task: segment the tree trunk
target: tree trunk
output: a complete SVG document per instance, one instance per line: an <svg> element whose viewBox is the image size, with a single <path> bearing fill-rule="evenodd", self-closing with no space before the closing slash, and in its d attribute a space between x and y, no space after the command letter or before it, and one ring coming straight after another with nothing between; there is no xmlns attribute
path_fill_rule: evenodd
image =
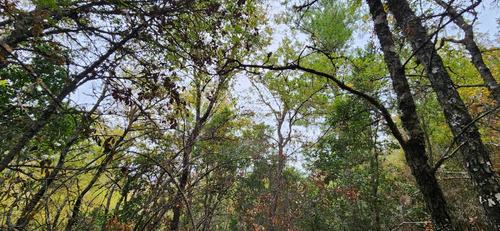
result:
<svg viewBox="0 0 500 231"><path fill-rule="evenodd" d="M178 230L178 227L182 210L182 194L187 184L190 171L190 158L192 149L195 144L198 137L204 125L208 121L209 117L213 112L216 103L219 97L220 92L225 84L226 84L226 80L224 76L220 76L220 79L215 91L215 92L211 98L209 98L209 103L205 111L202 116L201 113L202 87L197 82L196 123L192 131L189 136L183 151L183 168L181 178L179 182L179 188L174 198L173 216L171 225L170 226L170 230L174 231ZM197 226L194 223L193 226Z"/></svg>
<svg viewBox="0 0 500 231"><path fill-rule="evenodd" d="M454 20L455 24L459 26L465 33L463 40L461 41L465 46L471 56L471 60L484 82L490 93L491 93L498 103L500 103L500 87L499 85L493 76L490 70L484 62L481 52L479 48L474 40L474 34L472 25L469 25L461 15L456 10L456 9L441 0L434 0L441 6L446 9L446 13ZM482 1L479 1L474 4L478 4Z"/></svg>
<svg viewBox="0 0 500 231"><path fill-rule="evenodd" d="M375 130L372 135L373 137L373 156L370 161L371 175L371 181L372 193L371 197L373 198L373 205L372 209L373 213L373 230L377 231L381 231L380 208L379 197L380 175L379 152L377 146L377 142L378 124Z"/></svg>
<svg viewBox="0 0 500 231"><path fill-rule="evenodd" d="M401 112L401 120L406 131L408 137L401 145L404 151L406 159L412 173L416 179L417 183L432 217L434 228L437 230L453 230L447 204L430 165L428 164L425 149L425 144L424 133L417 114L416 107L405 73L404 68L397 53L392 36L388 24L386 13L380 0L367 0L375 26L375 30L381 45L384 54L384 58L390 72L392 83L398 99L398 107Z"/></svg>
<svg viewBox="0 0 500 231"><path fill-rule="evenodd" d="M107 155L101 164L97 172L89 183L86 187L79 195L73 207L72 211L72 215L69 220L65 230L70 231L74 225L78 222L78 216L80 209L84 197L97 181L102 174L105 170L105 167L111 162L114 152L114 150L109 152L108 151Z"/></svg>
<svg viewBox="0 0 500 231"><path fill-rule="evenodd" d="M188 181L188 178L190 170L190 160L191 146L188 151L187 147L183 155L183 169L181 177L179 183L180 189L179 187L178 191L175 196L175 203L173 209L173 215L172 222L170 228L170 230L174 231L178 230L178 227L182 210L182 193L180 190L184 191ZM188 143L190 143L189 140Z"/></svg>
<svg viewBox="0 0 500 231"><path fill-rule="evenodd" d="M86 123L90 119L91 115L95 112L100 104L104 99L106 95L107 87L105 86L102 94L93 107L82 119L80 125L66 144L63 151L61 153L58 162L52 171L50 175L46 178L45 182L39 190L25 207L22 211L20 218L16 221L16 229L24 229L29 222L33 216L29 215L33 213L35 208L55 179L65 163L65 159L72 145L76 142L81 131L87 127Z"/></svg>
<svg viewBox="0 0 500 231"><path fill-rule="evenodd" d="M492 229L496 230L500 230L500 185L494 174L489 155L482 142L480 134L465 105L461 99L443 63L420 20L411 9L407 1L389 0L388 5L390 10L394 15L398 26L403 29L405 37L410 41L413 50L425 68L432 87L435 92L443 110L447 122L455 138L461 145L460 150L462 154L480 201L483 206Z"/></svg>
<svg viewBox="0 0 500 231"><path fill-rule="evenodd" d="M280 191L283 172L285 161L284 151L282 146L279 147L278 156L278 166L276 178L272 196L269 214L270 214L269 225L269 230L272 231L277 229L277 224L276 213L278 205Z"/></svg>
<svg viewBox="0 0 500 231"><path fill-rule="evenodd" d="M171 225L170 226L170 230L174 231L178 230L179 223L183 205L182 194L186 189L186 185L187 185L191 168L190 166L191 158L191 153L194 146L203 126L207 119L208 119L208 114L212 109L212 107L209 107L205 115L207 115L206 117L201 118L197 114L197 121L186 143L186 147L184 147L183 153L182 170L181 177L179 181L179 188L174 198L173 216ZM201 92L198 96L198 100L201 100Z"/></svg>
<svg viewBox="0 0 500 231"><path fill-rule="evenodd" d="M276 224L277 226L276 211L278 206L279 196L280 191L283 172L285 165L285 160L286 160L284 152L284 148L286 144L290 140L290 136L284 137L282 131L283 124L285 120L288 110L284 109L281 113L282 113L279 118L277 126L278 142L278 166L277 173L273 190L269 212L270 217L269 222L269 231L273 231L277 229Z"/></svg>
<svg viewBox="0 0 500 231"><path fill-rule="evenodd" d="M62 168L65 162L65 158L69 150L72 145L77 139L81 129L78 129L75 133L67 143L64 150L61 153L58 162L52 171L50 175L46 177L44 184L42 186L24 208L22 212L15 225L16 229L23 230L29 222L33 217L34 211L39 202L45 194L56 178L59 172Z"/></svg>

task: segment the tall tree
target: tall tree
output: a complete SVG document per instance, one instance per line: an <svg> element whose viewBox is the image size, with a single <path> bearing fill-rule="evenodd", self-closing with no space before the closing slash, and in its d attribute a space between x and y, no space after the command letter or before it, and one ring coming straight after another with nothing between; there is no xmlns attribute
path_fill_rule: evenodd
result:
<svg viewBox="0 0 500 231"><path fill-rule="evenodd" d="M274 128L276 133L274 140L275 147L277 151L277 160L272 193L269 208L269 221L268 230L284 229L282 222L279 222L280 216L277 212L279 209L280 193L283 183L283 172L285 169L287 161L303 144L298 142L300 133L299 129L301 124L306 124L322 110L317 108L324 104L324 97L319 96L325 88L326 84L323 80L308 76L296 76L292 73L282 72L276 74L273 72L268 72L251 79L254 89L258 94L259 100L265 106L271 119L275 124ZM281 59L288 60L295 54L294 47L289 41L285 39L282 46L270 57L265 58L267 62L275 63Z"/></svg>
<svg viewBox="0 0 500 231"><path fill-rule="evenodd" d="M3 22L10 29L2 44L2 68L15 68L24 70L30 77L32 82L42 87L51 100L39 111L36 119L30 120L23 125L24 129L14 141L7 152L1 156L0 165L0 173L4 170L12 160L20 154L26 145L46 124L50 122L53 114L60 110L63 102L68 96L72 92L85 82L98 78L112 70L114 66L108 62L118 62L122 57L114 55L118 50L123 48L125 44L136 38L147 22L143 20L136 20L134 25L129 24L129 27L123 30L98 30L96 25L84 23L92 15L96 14L108 19L116 18L114 14L110 14L103 8L110 7L118 8L121 4L102 4L77 2L67 5L50 4L54 1L40 1L32 4L36 9L28 13L21 8L16 8L14 4L7 3L4 7L7 19ZM45 87L45 79L49 77L35 71L24 59L29 59L38 54L56 60L52 62L69 69L65 73L66 81L54 93ZM82 49L86 46L74 47L65 57L57 52L63 50L65 41L62 41L61 37L86 36L87 34L93 43L103 43L102 49L98 51L89 47L85 48L96 52L81 58L72 56L83 55L75 52ZM32 51L25 57L19 57L16 51L25 49ZM71 21L60 28L56 22L63 19ZM81 45L78 41L68 41L74 43ZM92 36L93 32L101 36ZM74 9L66 11L64 9Z"/></svg>
<svg viewBox="0 0 500 231"><path fill-rule="evenodd" d="M179 112L184 107L178 83L188 83L188 76L180 73L196 72L205 79L199 83L198 108L198 125L188 140L180 178L186 188L190 188L188 180L192 164L190 154L193 145L200 137L200 129L208 120L202 119L208 97L212 97L210 108L222 101L219 92L210 92L216 88L206 87L220 77L220 87L217 91L227 91L232 67L223 61L227 58L243 57L261 42L258 25L265 19L257 5L258 1L138 1L133 2L113 1L25 1L25 8L15 1L1 4L2 30L5 34L1 41L0 61L2 74L2 101L9 104L2 108L2 118L9 120L20 116L16 129L20 132L12 132L12 141L7 142L1 141L0 172L9 167L16 157L21 160L31 159L32 152L27 145L41 139L35 135L50 125L55 125L55 115L70 113L80 114L84 112L69 110L66 103L70 94L89 81L115 85L105 95L113 97L115 104L110 108L98 108L113 114L120 107L136 107L144 134L177 129ZM120 187L119 179L127 178L124 184L135 186L133 180L141 177L128 175L135 168L143 171L144 166L131 167L135 161L131 153L132 147L118 158L108 149L106 158L84 190L78 192L68 229L77 228L84 224L72 226L81 209L86 207L85 195L93 193L101 179L112 173L116 174L114 185ZM60 192L61 185L70 185L64 170L73 168L63 163L68 160L62 152L57 165L62 168L51 172L55 178L48 180L51 184L35 186L40 188L25 210L29 217L19 217L17 228L29 227L32 215L42 214L36 208L41 199ZM86 167L75 171L72 179L77 181L89 171ZM123 200L116 204L117 211L127 201L129 186L122 190ZM70 150L78 143L68 136L62 143L67 143ZM113 193L111 189L106 211L111 207ZM13 212L9 212L6 226L11 226L10 219ZM178 218L182 211L179 207L174 213ZM207 119L215 112L208 108ZM161 164L174 161L175 157L169 160L162 160ZM122 168L122 172L108 170L112 168ZM8 130L8 124L2 124L2 130ZM151 123L156 130L146 130ZM159 195L169 195L164 188ZM116 120L107 122L120 124L121 120ZM152 175L155 171L146 171L145 175ZM30 99L34 95L44 100ZM177 176L169 175L170 179L177 180ZM69 192L65 201L70 201ZM159 121L164 127L156 126ZM177 186L178 192L184 187ZM117 223L112 218L109 223ZM84 129L70 127L79 131ZM95 117L103 115L97 112ZM22 169L15 169L18 174ZM141 140L147 143L152 140Z"/></svg>
<svg viewBox="0 0 500 231"><path fill-rule="evenodd" d="M438 184L433 168L429 165L426 153L424 134L417 112L417 109L406 77L404 68L396 51L394 40L388 24L387 16L381 1L377 0L369 0L368 3L373 20L375 24L375 31L377 35L384 53L384 58L390 72L393 86L398 98L398 106L401 113L401 120L406 131L408 137L400 142L405 154L408 163L417 182L431 214L434 226L437 230L453 230L452 222L448 211L448 207L441 189Z"/></svg>
<svg viewBox="0 0 500 231"><path fill-rule="evenodd" d="M416 16L407 1L399 1L389 0L388 5L391 12L395 17L398 27L404 31L404 35L411 44L413 51L424 67L433 89L437 93L437 98L443 108L446 120L458 144L468 170L474 183L480 202L485 210L489 222L492 228L496 229L500 229L500 184L493 171L489 154L485 148L475 122L471 117L456 88L450 77L448 72L435 48L435 44L431 41L432 37L428 35L427 29L423 26L420 18Z"/></svg>
<svg viewBox="0 0 500 231"><path fill-rule="evenodd" d="M484 61L481 51L479 47L474 39L474 33L473 26L467 23L466 19L461 15L466 12L458 12L457 7L452 5L452 2L449 4L441 0L435 0L435 2L444 8L446 14L464 31L465 35L463 39L459 40L448 40L450 41L457 42L463 44L468 51L471 57L471 61L474 65L479 73L489 91L498 102L500 102L500 87L498 83L492 74L490 70ZM483 1L476 1L472 6L468 7L472 10Z"/></svg>

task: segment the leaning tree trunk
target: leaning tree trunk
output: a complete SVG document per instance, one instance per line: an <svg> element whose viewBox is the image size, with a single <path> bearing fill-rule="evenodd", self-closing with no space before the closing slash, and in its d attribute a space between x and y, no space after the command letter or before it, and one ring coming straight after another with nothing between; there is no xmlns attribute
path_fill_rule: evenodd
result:
<svg viewBox="0 0 500 231"><path fill-rule="evenodd" d="M388 5L390 10L394 15L398 26L405 32L405 36L411 44L412 48L423 65L425 69L432 86L443 109L446 120L455 138L461 146L460 150L462 154L469 173L473 182L474 186L492 229L500 230L500 185L494 174L489 154L486 150L482 141L481 136L457 90L435 48L435 44L431 42L426 30L419 19L411 9L407 1L393 0L388 0Z"/></svg>
<svg viewBox="0 0 500 231"><path fill-rule="evenodd" d="M384 54L384 58L389 70L395 92L396 92L398 100L398 107L401 112L401 119L403 126L407 132L408 137L401 145L404 151L407 162L422 194L427 206L431 213L433 223L433 227L437 230L453 230L453 228L445 199L441 189L438 184L431 166L428 164L425 149L425 144L424 133L418 117L416 107L411 92L408 81L405 75L405 71L394 45L392 34L389 28L386 13L380 0L367 0L375 26L375 30L381 45Z"/></svg>
<svg viewBox="0 0 500 231"><path fill-rule="evenodd" d="M79 194L73 206L72 210L72 214L68 221L68 223L65 230L68 231L72 230L72 228L78 221L78 216L85 196L92 188L97 181L106 170L106 168L112 161L118 149L123 143L127 134L131 131L133 123L140 117L136 115L130 115L132 116L127 127L115 143L113 137L106 139L102 144L103 149L103 153L105 157L94 176L83 191Z"/></svg>
<svg viewBox="0 0 500 231"><path fill-rule="evenodd" d="M447 10L446 12L461 29L465 32L465 37L459 42L463 43L471 56L471 60L475 67L479 73L490 93L491 93L498 103L500 103L500 87L499 85L493 76L490 70L484 61L481 52L479 48L474 40L474 34L472 25L468 24L463 17L459 14L455 8L441 0L435 0L437 3ZM479 1L475 4L478 4L482 1Z"/></svg>
<svg viewBox="0 0 500 231"><path fill-rule="evenodd" d="M65 230L68 231L72 230L73 226L78 223L78 217L82 203L83 203L84 196L87 194L97 181L104 172L106 170L106 166L111 162L113 158L114 150L109 150L106 154L105 158L101 164L98 170L84 190L80 193L75 202L72 209L72 214L68 221L68 223Z"/></svg>
<svg viewBox="0 0 500 231"><path fill-rule="evenodd" d="M16 229L24 229L29 222L33 217L33 216L29 214L33 214L36 207L42 198L55 180L58 174L62 169L65 162L66 157L71 147L77 140L82 130L86 129L89 125L87 123L100 104L104 99L106 95L107 88L105 85L103 92L101 96L97 101L92 109L82 118L81 123L66 144L60 155L58 162L48 177L46 177L45 182L39 190L24 208L19 218L16 223Z"/></svg>

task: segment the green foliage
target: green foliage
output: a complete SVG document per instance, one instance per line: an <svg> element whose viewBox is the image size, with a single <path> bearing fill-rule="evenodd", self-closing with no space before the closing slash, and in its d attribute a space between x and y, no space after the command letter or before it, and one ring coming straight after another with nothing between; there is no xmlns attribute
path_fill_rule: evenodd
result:
<svg viewBox="0 0 500 231"><path fill-rule="evenodd" d="M26 229L71 230L169 230L174 221L173 214L179 210L179 230L265 230L269 228L273 197L278 197L274 223L277 230L391 230L410 223L428 221L430 217L401 150L388 131L378 109L360 97L343 90L331 80L335 78L350 88L374 98L388 109L397 126L401 127L394 94L382 55L373 40L359 49L351 46L363 12L362 1L325 0L300 2L276 22L292 20L291 33L300 32L309 36L306 42L289 35L270 53L275 24L267 22L274 9L261 0L129 1L32 0L1 2L0 94L0 161L36 125L38 130L30 137L0 176L0 229L24 229L16 224L26 218ZM489 113L477 122L491 152L498 157L498 113L489 111L497 106L486 90L475 86L483 83L461 46L446 42L439 52L471 114L478 116ZM450 148L452 137L428 80L421 75L426 71L413 60L405 65L406 72L426 137L427 153L431 166ZM460 158L454 155L438 169L437 175L457 223L466 228L486 229L485 220L468 178L455 177L465 170ZM267 109L259 111L253 101L243 101L234 81L245 75L255 87L248 99L260 101ZM495 74L499 68L498 49L490 49L483 54ZM403 59L416 59L400 35L397 50ZM309 73L289 70L298 65L329 75L329 79ZM82 102L70 96L76 90L90 97ZM245 68L237 65L249 62L265 68ZM282 176L278 191L275 186L280 172ZM430 8L422 11L425 16L434 10ZM435 19L421 18L428 23ZM54 98L64 99L54 104ZM406 31L394 29L400 34Z"/></svg>
<svg viewBox="0 0 500 231"><path fill-rule="evenodd" d="M39 0L35 1L39 4L40 4L47 7L55 7L57 6L57 2L54 0Z"/></svg>
<svg viewBox="0 0 500 231"><path fill-rule="evenodd" d="M352 34L355 28L355 22L357 18L356 11L353 6L358 4L351 2L346 2L334 0L321 0L303 15L304 24L301 28L305 33L310 34L312 41L314 41L316 46L325 52L330 53L335 53L340 51L347 46L347 42L351 39Z"/></svg>
<svg viewBox="0 0 500 231"><path fill-rule="evenodd" d="M0 75L5 82L5 84L0 85L0 132L3 133L5 138L0 141L0 156L19 138L23 131L31 126L32 121L39 119L44 109L53 99L52 97L60 91L67 79L67 74L62 67L48 59L42 56L33 58L31 65L26 69L18 65L12 65L6 68L0 69ZM65 111L63 115L53 116L54 121L45 128L36 140L34 140L28 149L33 150L31 154L37 156L38 160L42 155L49 156L52 151L61 146L64 142L73 132L75 128L75 121L80 117L72 112L71 106L64 104L60 111ZM36 73L35 75L30 74L29 72ZM25 157L29 159L32 157Z"/></svg>

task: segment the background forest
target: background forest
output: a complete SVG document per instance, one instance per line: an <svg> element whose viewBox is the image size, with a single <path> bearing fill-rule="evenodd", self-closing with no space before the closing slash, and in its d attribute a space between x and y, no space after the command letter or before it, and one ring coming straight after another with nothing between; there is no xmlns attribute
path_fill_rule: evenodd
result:
<svg viewBox="0 0 500 231"><path fill-rule="evenodd" d="M0 230L447 230L500 230L500 124L499 47L498 34L484 35L475 31L479 10L498 7L498 1L456 0L368 0L364 1L310 0L279 2L260 0L3 0L0 6Z"/></svg>

